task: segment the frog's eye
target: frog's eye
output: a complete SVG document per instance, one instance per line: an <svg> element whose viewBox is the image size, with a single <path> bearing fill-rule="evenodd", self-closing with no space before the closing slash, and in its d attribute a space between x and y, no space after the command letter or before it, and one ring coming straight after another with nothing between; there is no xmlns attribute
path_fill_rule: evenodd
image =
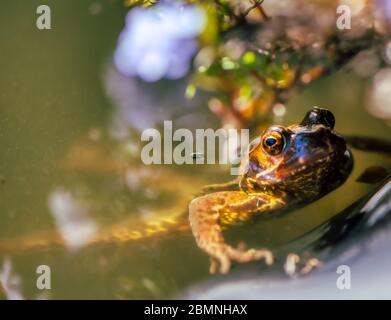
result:
<svg viewBox="0 0 391 320"><path fill-rule="evenodd" d="M269 131L263 136L262 141L262 145L264 150L271 155L277 155L281 153L284 147L285 143L285 139L282 133L281 133L277 131Z"/></svg>

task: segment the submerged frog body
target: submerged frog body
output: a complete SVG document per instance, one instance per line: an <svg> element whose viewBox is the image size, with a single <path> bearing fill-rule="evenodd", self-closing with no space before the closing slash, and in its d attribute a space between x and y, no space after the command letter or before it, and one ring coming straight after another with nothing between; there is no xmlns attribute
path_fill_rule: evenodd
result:
<svg viewBox="0 0 391 320"><path fill-rule="evenodd" d="M275 215L308 204L324 196L342 184L348 178L353 166L352 156L343 138L333 130L335 121L332 113L328 110L315 107L308 112L301 123L287 127L277 126L272 126L250 144L248 155L243 159L242 168L244 173L237 182L238 191L221 191L208 194L194 199L189 206L189 217L192 230L199 247L211 257L211 272L228 273L232 262L242 263L264 259L267 264L273 264L273 255L269 250L263 249L241 250L233 247L225 242L222 232L224 226L245 222L256 216ZM214 189L219 190L218 185Z"/></svg>

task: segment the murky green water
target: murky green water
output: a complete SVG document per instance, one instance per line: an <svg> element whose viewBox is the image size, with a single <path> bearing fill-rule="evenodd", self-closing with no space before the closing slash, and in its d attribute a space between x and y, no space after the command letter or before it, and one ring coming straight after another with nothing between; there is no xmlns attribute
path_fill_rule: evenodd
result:
<svg viewBox="0 0 391 320"><path fill-rule="evenodd" d="M144 168L133 159L132 169L134 174L128 172L128 181L110 162L105 162L105 153L95 157L94 165L81 167L83 154L78 152L72 165L62 164L74 146L79 146L88 134L96 140L96 133L109 131L115 111L103 88L105 71L126 13L121 1L51 1L53 30L39 31L35 26L35 9L42 1L8 0L0 12L0 113L0 177L0 242L11 244L12 249L0 251L0 268L3 260L12 261L12 272L21 278L20 290L25 298L172 298L185 288L208 277L208 258L198 250L189 232L169 238L154 237L123 242L115 241L98 242L73 252L54 242L59 233L49 206L53 192L64 190L87 202L90 217L102 230L114 224L129 224L146 216L174 210L186 212L186 206L177 206L179 200L186 201L191 199L183 190L195 191L204 183L229 180L230 176L219 168L195 166L168 168L168 185L144 182L129 190L129 180ZM368 191L372 187L354 182L359 174L370 165L389 166L389 159L378 155L354 152L356 163L352 176L344 186L321 200L301 210L275 220L266 221L228 233L230 241L244 240L255 246L277 246L296 237L324 221ZM289 104L285 122L299 121L310 106L317 105L329 107L335 114L337 121L336 129L342 133L390 137L391 130L385 123L370 116L365 110L365 83L351 74L341 73L317 82ZM43 264L50 266L52 273L52 290L40 292L36 287L36 267ZM93 145L103 145L116 156L122 149L113 143L105 143L101 139ZM40 238L49 243L42 246L25 248L24 243ZM205 118L211 118L206 112L201 112ZM205 109L205 103L200 103L200 110Z"/></svg>

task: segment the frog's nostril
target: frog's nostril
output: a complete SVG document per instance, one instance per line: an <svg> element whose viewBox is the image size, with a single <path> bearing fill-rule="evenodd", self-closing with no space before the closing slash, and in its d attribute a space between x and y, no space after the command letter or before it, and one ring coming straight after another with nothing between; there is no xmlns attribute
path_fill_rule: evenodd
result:
<svg viewBox="0 0 391 320"><path fill-rule="evenodd" d="M332 129L334 128L335 122L335 118L332 112L327 109L317 107L313 107L313 109L308 112L307 113L301 123L301 125L309 126L319 124L321 124Z"/></svg>

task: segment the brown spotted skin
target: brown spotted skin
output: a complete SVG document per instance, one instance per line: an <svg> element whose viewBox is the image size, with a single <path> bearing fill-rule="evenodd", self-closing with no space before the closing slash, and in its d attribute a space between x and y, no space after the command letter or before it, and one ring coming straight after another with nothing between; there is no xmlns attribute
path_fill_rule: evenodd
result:
<svg viewBox="0 0 391 320"><path fill-rule="evenodd" d="M232 262L243 263L264 259L267 265L273 263L273 255L268 249L254 249L244 250L233 247L225 242L221 227L243 223L259 216L272 215L297 208L317 200L341 185L348 178L353 166L353 159L343 138L333 130L334 124L334 117L330 111L316 107L308 112L301 123L287 127L277 126L270 127L258 138L251 143L249 151L242 163L243 174L237 182L239 191L222 191L224 187L214 186L208 191L217 191L194 199L189 206L189 219L193 234L200 249L209 255L211 259L211 272L227 273L230 269Z"/></svg>

